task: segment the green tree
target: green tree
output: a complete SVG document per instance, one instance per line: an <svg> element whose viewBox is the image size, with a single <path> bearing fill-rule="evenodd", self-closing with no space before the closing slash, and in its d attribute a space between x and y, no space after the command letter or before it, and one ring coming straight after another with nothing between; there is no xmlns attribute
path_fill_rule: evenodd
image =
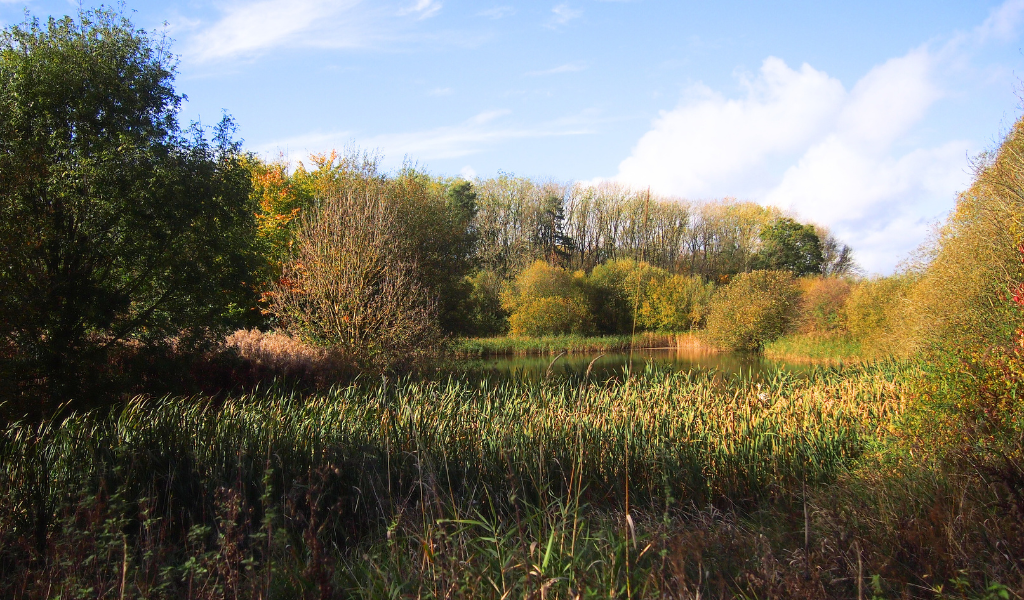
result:
<svg viewBox="0 0 1024 600"><path fill-rule="evenodd" d="M135 347L156 344L174 336L179 345L204 338L231 324L257 317L254 276L260 263L255 246L255 209L249 198L250 183L229 118L223 121L210 142L196 126L183 133L175 119L182 98L173 90L174 62L163 41L154 40L114 12L99 10L44 23L33 19L0 32L0 315L0 358L9 375L20 381L19 395L42 392L53 401L81 400L100 379L111 353L130 339Z"/></svg>
<svg viewBox="0 0 1024 600"><path fill-rule="evenodd" d="M713 284L706 282L699 276L674 275L652 281L647 287L638 307L638 323L643 329L667 332L682 332L700 327L704 324L714 288Z"/></svg>
<svg viewBox="0 0 1024 600"><path fill-rule="evenodd" d="M787 270L798 276L822 273L824 260L821 242L813 225L803 225L785 216L762 228L760 235L762 247L757 261L760 268L770 270Z"/></svg>

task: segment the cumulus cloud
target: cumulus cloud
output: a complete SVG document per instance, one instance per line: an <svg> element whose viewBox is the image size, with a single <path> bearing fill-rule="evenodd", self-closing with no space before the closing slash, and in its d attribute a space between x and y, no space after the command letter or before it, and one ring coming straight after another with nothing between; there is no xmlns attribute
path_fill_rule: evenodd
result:
<svg viewBox="0 0 1024 600"><path fill-rule="evenodd" d="M728 99L701 84L691 88L679 108L662 112L649 131L639 140L631 156L620 164L618 179L636 185L649 185L661 191L692 197L716 196L724 184L742 188L731 193L756 192L758 183L753 173L767 158L801 148L816 137L835 119L845 92L840 82L805 64L798 70L790 69L780 58L767 58L755 78L743 78L741 82L746 91L745 98Z"/></svg>
<svg viewBox="0 0 1024 600"><path fill-rule="evenodd" d="M790 209L802 218L829 226L858 250L858 260L870 271L887 272L922 239L931 222L951 207L957 191L968 185L967 154L976 150L970 141L950 140L933 147L904 148L908 136L943 93L934 81L937 59L923 47L870 69L849 91L836 79L805 64L795 70L776 58L768 58L755 76L740 79L746 94L733 100L700 85L692 89L677 108L662 113L620 166L617 179L635 185L649 185L660 192L691 198L737 196Z"/></svg>

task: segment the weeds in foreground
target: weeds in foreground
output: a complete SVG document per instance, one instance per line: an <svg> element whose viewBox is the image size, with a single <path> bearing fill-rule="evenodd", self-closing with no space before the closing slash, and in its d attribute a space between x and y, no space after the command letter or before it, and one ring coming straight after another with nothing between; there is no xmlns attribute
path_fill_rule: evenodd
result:
<svg viewBox="0 0 1024 600"><path fill-rule="evenodd" d="M4 496L0 502L0 592L6 597L208 598L217 597L524 597L539 598L856 597L859 589L883 597L936 597L961 587L960 597L982 597L990 585L1012 583L1023 551L1011 543L1012 519L987 500L985 489L952 497L968 483L937 474L930 480L909 468L889 479L898 460L875 449L903 412L908 366L890 363L843 370L821 369L805 379L783 374L761 381L651 372L602 385L574 379L545 384L393 381L342 388L304 400L271 390L215 405L195 398L134 403L114 415L72 415L59 423L9 426L0 444Z"/></svg>

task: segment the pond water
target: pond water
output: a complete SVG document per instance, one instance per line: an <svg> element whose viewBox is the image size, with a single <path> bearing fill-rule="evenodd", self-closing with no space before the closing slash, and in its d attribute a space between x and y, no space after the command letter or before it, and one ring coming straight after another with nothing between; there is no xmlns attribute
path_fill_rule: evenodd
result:
<svg viewBox="0 0 1024 600"><path fill-rule="evenodd" d="M500 356L460 361L460 368L475 374L485 374L499 378L541 379L550 367L552 376L584 375L590 367L592 378L605 379L622 375L628 366L634 372L642 372L649 366L676 371L710 370L729 375L743 375L757 377L781 369L799 373L807 373L814 367L806 363L797 363L768 359L758 354L740 353L712 353L683 349L639 349L632 352L588 353L567 354L555 360L555 355L527 356Z"/></svg>

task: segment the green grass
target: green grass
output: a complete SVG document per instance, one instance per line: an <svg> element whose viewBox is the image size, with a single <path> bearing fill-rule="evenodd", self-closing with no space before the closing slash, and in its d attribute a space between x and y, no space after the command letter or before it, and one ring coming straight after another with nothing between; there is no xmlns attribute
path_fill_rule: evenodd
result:
<svg viewBox="0 0 1024 600"><path fill-rule="evenodd" d="M458 340L452 345L451 350L458 357L468 357L557 354L563 351L571 353L627 351L631 348L662 348L675 346L675 334L639 333L635 337L627 335L597 336L563 335L532 338L499 337L483 338L466 338Z"/></svg>
<svg viewBox="0 0 1024 600"><path fill-rule="evenodd" d="M828 362L847 362L860 360L863 356L861 344L848 335L791 334L782 337L766 345L763 352L766 357L780 360L797 361L804 360Z"/></svg>
<svg viewBox="0 0 1024 600"><path fill-rule="evenodd" d="M499 597L547 588L566 598L570 590L622 594L634 584L652 592L666 581L669 522L668 505L699 506L725 501L731 506L755 506L785 491L834 481L887 430L903 409L905 366L889 364L847 370L821 369L804 379L781 372L764 381L652 372L600 386L578 379L534 385L517 382L365 382L311 398L293 397L275 389L214 404L200 399L139 400L110 415L69 415L61 423L10 426L0 439L0 483L7 492L0 500L0 561L7 566L0 590L5 597L49 595L117 597L125 580L131 596L200 597L234 592L252 596L275 590L280 598L325 591L389 598L397 595ZM626 528L627 509L638 533Z"/></svg>

